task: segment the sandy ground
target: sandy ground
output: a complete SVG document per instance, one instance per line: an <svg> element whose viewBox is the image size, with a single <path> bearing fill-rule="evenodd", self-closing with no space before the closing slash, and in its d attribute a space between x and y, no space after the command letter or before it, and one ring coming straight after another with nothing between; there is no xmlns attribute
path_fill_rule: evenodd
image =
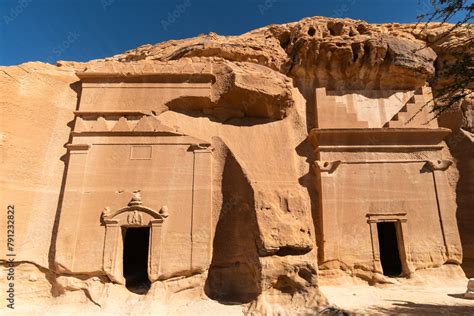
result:
<svg viewBox="0 0 474 316"><path fill-rule="evenodd" d="M321 290L326 296L331 304L352 313L361 314L401 314L434 315L474 315L474 300L463 299L463 295L466 290L466 283L461 284L435 287L436 286L423 286L407 285L400 287L400 285L387 285L383 287L377 287L364 285L334 286L321 286Z"/></svg>
<svg viewBox="0 0 474 316"><path fill-rule="evenodd" d="M463 299L465 285L461 285L443 287L413 286L404 286L394 285L379 287L364 285L334 286L321 286L321 290L327 297L331 305L344 310L352 314L362 314L366 315L383 314L428 315L474 315L474 300ZM132 312L116 309L110 306L104 310L90 305L80 304L52 304L41 309L35 308L34 310L25 306L18 309L13 313L3 310L0 314L31 315L49 315L53 313L59 315L165 315L173 316L190 315L244 315L244 308L240 305L224 305L214 301L205 300L176 302L171 306L164 306L149 312L137 311Z"/></svg>
<svg viewBox="0 0 474 316"><path fill-rule="evenodd" d="M145 311L133 311L110 307L106 309L100 309L88 304L73 304L69 303L60 306L56 305L45 306L40 308L31 306L23 306L17 307L15 311L0 308L0 315L33 315L37 316L42 315L68 315L87 316L92 315L96 316L105 315L137 315L144 316L151 315L182 316L192 316L201 315L218 316L222 315L229 316L240 316L244 315L244 308L240 305L226 305L210 300L195 300L197 301L179 302L172 305L154 306L152 310Z"/></svg>
<svg viewBox="0 0 474 316"><path fill-rule="evenodd" d="M319 288L327 298L331 306L344 310L351 314L372 315L376 314L431 315L474 315L474 300L469 300L464 298L468 280L458 266L445 266L435 269L428 269L418 272L410 278L400 278L390 279L394 284L380 284L370 287L365 281L347 276L326 278L321 275ZM122 296L112 288L109 297L100 307L94 304L86 297L82 291L73 291L55 298L37 297L38 292L33 292L28 296L23 297L19 296L16 305L17 309L13 313L9 310L4 308L4 304L0 305L0 315L12 314L19 315L169 315L175 316L188 315L244 315L247 306L236 304L224 304L207 299L192 292L171 296L166 303L160 304L154 298L136 295Z"/></svg>

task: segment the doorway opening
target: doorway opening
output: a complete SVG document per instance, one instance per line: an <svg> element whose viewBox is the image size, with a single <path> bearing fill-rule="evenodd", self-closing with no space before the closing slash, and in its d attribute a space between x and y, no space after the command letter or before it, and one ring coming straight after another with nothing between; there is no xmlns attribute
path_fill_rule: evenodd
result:
<svg viewBox="0 0 474 316"><path fill-rule="evenodd" d="M377 225L378 237L381 263L384 275L392 277L398 276L402 273L402 269L397 238L397 232L395 222L378 222Z"/></svg>
<svg viewBox="0 0 474 316"><path fill-rule="evenodd" d="M148 259L149 245L150 227L141 227L137 228L123 228L123 272L126 283L126 287L132 292L138 294L146 294L151 287L151 283L148 277Z"/></svg>

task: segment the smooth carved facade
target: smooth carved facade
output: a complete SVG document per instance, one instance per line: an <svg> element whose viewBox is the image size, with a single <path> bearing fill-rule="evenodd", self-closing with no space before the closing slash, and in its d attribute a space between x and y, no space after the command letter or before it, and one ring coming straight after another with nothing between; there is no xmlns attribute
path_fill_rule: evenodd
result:
<svg viewBox="0 0 474 316"><path fill-rule="evenodd" d="M392 224L393 251L398 253L400 268L393 275L408 276L419 269L450 263L460 264L462 259L462 249L456 221L456 205L449 193L449 185L446 171L452 163L442 157L443 139L450 134L450 130L438 127L435 120L429 121L428 109L422 107L431 98L428 87L406 96L400 91L401 99L406 104L397 111L383 95L385 91L365 91L365 95L386 106L375 108L371 114L367 113L370 103L366 103L365 109L354 103L354 95L359 95L359 99L365 99L359 92L347 92L344 99L338 103L337 92L328 92L324 89L318 89L316 93L317 115L316 128L311 131L309 136L317 158L314 164L316 179L315 183L319 196L319 218L321 225L321 235L319 264L321 271L349 267L356 270L362 275L369 271L376 274L368 277L375 278L387 273L383 267L381 252L385 250L380 240L389 238L381 232L388 227L382 223Z"/></svg>
<svg viewBox="0 0 474 316"><path fill-rule="evenodd" d="M163 77L128 76L126 83L116 83L125 77L121 73L94 74L79 74L82 80L82 94L70 143L68 144L69 158L56 247L56 264L61 271L68 273L106 275L114 283L125 284L123 269L124 241L126 231L131 228L149 228L147 275L151 282L177 275L201 272L210 266L213 238L211 193L212 189L212 148L209 143L181 133L174 128L163 125L150 110L151 106L184 95L201 95L209 93L209 83L198 83L180 82L178 77L173 84L163 83ZM145 77L149 82L143 83Z"/></svg>
<svg viewBox="0 0 474 316"><path fill-rule="evenodd" d="M212 245L215 227L212 221L212 147L210 143L183 134L175 128L162 124L154 110L171 100L189 97L210 97L213 76L201 70L198 74L191 72L173 77L174 83L163 83L171 77L165 73L79 73L82 83L82 93L69 145L69 159L56 248L56 263L62 272L106 275L114 283L125 285L123 261L125 235L128 228L149 228L147 275L150 282L208 270L212 260ZM431 91L427 88L411 92L395 91L346 91L328 92L323 88L316 90L316 128L311 131L309 137L317 158L313 165L318 202L319 231L316 232L320 273L349 266L353 269L362 269L368 278L376 279L391 274L384 270L383 252L392 251L400 265L393 275L409 276L418 269L450 263L460 264L462 255L455 214L456 206L449 195L448 181L445 172L453 162L442 158L443 140L450 131L439 127L423 107ZM384 250L387 242L392 242L392 248ZM259 198L259 203L266 204L264 196ZM389 99L396 94L397 100Z"/></svg>

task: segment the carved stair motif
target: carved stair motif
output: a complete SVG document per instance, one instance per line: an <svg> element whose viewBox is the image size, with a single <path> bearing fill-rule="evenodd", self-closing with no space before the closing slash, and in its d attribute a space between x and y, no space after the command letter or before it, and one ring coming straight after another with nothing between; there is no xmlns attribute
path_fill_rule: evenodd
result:
<svg viewBox="0 0 474 316"><path fill-rule="evenodd" d="M130 131L130 126L129 126L127 118L125 116L121 116L115 125L112 129L112 131L122 132L126 132Z"/></svg>
<svg viewBox="0 0 474 316"><path fill-rule="evenodd" d="M107 133L118 134L116 133L156 132L180 135L175 129L162 124L155 116L148 113L145 113L133 111L127 112L123 111L103 112L94 112L88 111L84 112L76 111L76 119L74 131L76 133Z"/></svg>
<svg viewBox="0 0 474 316"><path fill-rule="evenodd" d="M336 96L327 95L325 88L317 88L316 93L317 123L319 128L368 128L368 122L358 120L356 113L350 111L344 103L338 102L336 100Z"/></svg>
<svg viewBox="0 0 474 316"><path fill-rule="evenodd" d="M149 121L148 116L143 116L138 122L133 131L138 132L143 132L152 131L154 130L152 125L151 125Z"/></svg>
<svg viewBox="0 0 474 316"><path fill-rule="evenodd" d="M430 107L427 103L432 99L431 90L430 88L424 87L424 88L417 90L413 96L409 100L387 123L385 123L383 127L394 128L409 128L432 127L437 127L435 121L431 119L429 111L430 111Z"/></svg>

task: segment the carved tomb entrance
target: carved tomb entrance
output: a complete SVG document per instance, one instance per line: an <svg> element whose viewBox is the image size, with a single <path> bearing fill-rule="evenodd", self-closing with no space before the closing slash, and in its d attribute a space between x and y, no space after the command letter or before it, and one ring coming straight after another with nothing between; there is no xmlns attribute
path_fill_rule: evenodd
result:
<svg viewBox="0 0 474 316"><path fill-rule="evenodd" d="M450 195L448 178L445 172L452 162L442 159L443 139L449 134L449 130L437 128L335 128L330 126L325 129L313 129L309 137L315 149L315 185L320 197L320 205L319 216L322 227L321 243L319 257L320 266L331 269L334 261L352 267L361 267L368 271L389 276L409 276L417 270L426 267L425 262L448 263L459 263L461 258L461 250L455 215L456 207Z"/></svg>
<svg viewBox="0 0 474 316"><path fill-rule="evenodd" d="M147 270L150 231L149 227L122 227L123 245L123 274L126 281L126 287L131 291L138 294L144 294L149 290L151 283L148 277Z"/></svg>
<svg viewBox="0 0 474 316"><path fill-rule="evenodd" d="M395 222L378 222L377 225L378 236L380 256L381 263L384 275L389 276L399 276L402 272L402 270L398 242L396 224Z"/></svg>
<svg viewBox="0 0 474 316"><path fill-rule="evenodd" d="M82 82L81 96L68 149L68 165L64 186L56 244L55 264L58 271L73 274L106 275L111 282L125 286L134 292L146 292L151 283L179 276L201 273L208 269L211 261L213 233L212 214L212 148L209 142L182 133L177 126L171 127L162 123L157 113L164 109L166 103L181 97L210 97L213 76L202 65L182 66L162 66L148 69L135 68L122 72L115 69L104 69L98 72L88 71L77 74ZM168 83L171 75L174 83Z"/></svg>

